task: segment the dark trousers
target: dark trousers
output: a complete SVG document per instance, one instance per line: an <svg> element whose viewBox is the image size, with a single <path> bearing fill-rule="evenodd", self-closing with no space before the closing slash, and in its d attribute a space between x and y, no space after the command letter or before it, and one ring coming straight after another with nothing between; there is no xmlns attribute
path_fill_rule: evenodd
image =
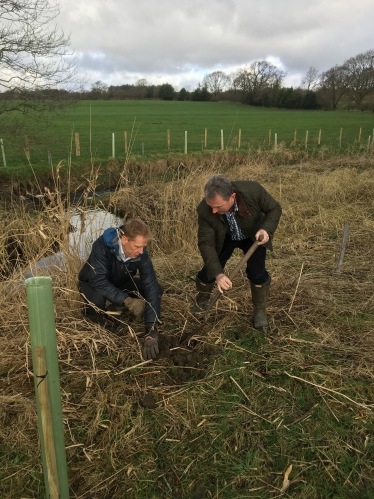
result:
<svg viewBox="0 0 374 499"><path fill-rule="evenodd" d="M89 304L92 303L96 307L102 311L105 311L106 305L106 298L99 293L87 282L79 281L79 290L84 296L87 301L84 305L84 315L95 315L101 313ZM141 281L139 277L133 277L132 279L125 282L123 290L131 296L136 297L144 296L144 292L143 287Z"/></svg>
<svg viewBox="0 0 374 499"><path fill-rule="evenodd" d="M269 275L265 267L266 255L266 248L262 246L259 246L247 262L246 269L246 274L248 279L255 284L263 284L268 281ZM253 243L252 239L247 239L239 241L233 241L230 237L226 237L221 252L218 257L223 269L226 263L232 255L235 248L240 248L245 254ZM206 265L198 272L197 277L204 283L209 283L214 282L215 279L209 280Z"/></svg>

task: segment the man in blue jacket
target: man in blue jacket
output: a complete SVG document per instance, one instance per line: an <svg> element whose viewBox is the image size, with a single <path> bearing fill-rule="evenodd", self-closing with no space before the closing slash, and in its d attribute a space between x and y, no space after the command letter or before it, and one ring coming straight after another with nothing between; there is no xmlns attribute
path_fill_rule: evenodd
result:
<svg viewBox="0 0 374 499"><path fill-rule="evenodd" d="M125 308L134 313L138 318L144 315L145 329L145 336L143 350L143 355L146 360L155 358L159 352L158 343L158 323L160 316L160 308L162 289L159 283L146 247L151 236L150 229L141 220L131 219L119 228L109 228L93 243L90 255L79 274L79 289L86 301L84 308L84 313L91 321L102 323L105 318L106 302L107 300L116 306Z"/></svg>

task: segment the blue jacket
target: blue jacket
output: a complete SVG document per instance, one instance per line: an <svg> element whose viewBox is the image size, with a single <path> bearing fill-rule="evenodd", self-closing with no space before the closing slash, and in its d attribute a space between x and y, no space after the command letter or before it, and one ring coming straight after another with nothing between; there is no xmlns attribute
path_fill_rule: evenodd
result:
<svg viewBox="0 0 374 499"><path fill-rule="evenodd" d="M143 253L137 257L124 262L118 259L119 249L119 244L118 229L113 228L109 228L93 243L90 255L79 274L79 281L88 282L94 289L108 300L117 306L121 306L128 294L122 290L128 281L139 272L144 291L146 303L145 310L145 323L154 322L156 318L160 316L160 287L152 262L146 249L144 248Z"/></svg>

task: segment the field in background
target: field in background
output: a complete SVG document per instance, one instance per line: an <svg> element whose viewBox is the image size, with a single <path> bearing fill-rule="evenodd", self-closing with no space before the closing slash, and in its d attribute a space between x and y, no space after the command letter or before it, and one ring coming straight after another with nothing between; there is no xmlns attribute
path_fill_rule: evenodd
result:
<svg viewBox="0 0 374 499"><path fill-rule="evenodd" d="M284 147L305 150L312 156L322 148L326 152L367 151L369 135L373 141L374 114L358 112L295 111L252 107L230 103L162 101L83 101L74 109L67 110L64 115L54 120L53 125L46 130L38 128L28 130L26 141L24 136L2 136L7 166L14 167L28 164L28 152L32 166L56 164L61 160L68 160L71 151L73 161L90 161L91 157L100 161L112 156L112 134L115 133L115 156L119 159L126 159L124 132L127 131L127 151L130 156L152 158L185 153L185 132L187 131L188 153L194 153L221 149L221 130L223 130L223 144L225 149L238 149L238 135L241 128L241 139L240 150L245 151L261 148L267 150L274 147L274 134L277 133L277 142ZM79 134L79 157L76 156L75 133ZM167 130L170 130L170 149L168 149ZM304 143L308 132L307 149ZM293 144L295 129L297 142ZM318 146L318 139L321 129L321 140ZM207 129L207 141L205 141L205 129ZM269 130L271 130L271 139L269 143ZM4 166L1 156L0 165Z"/></svg>

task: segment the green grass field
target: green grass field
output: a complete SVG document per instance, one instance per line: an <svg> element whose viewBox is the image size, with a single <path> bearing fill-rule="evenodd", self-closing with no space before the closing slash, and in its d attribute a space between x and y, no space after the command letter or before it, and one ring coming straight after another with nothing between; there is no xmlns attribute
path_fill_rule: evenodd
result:
<svg viewBox="0 0 374 499"><path fill-rule="evenodd" d="M271 148L274 144L274 136L276 132L278 144L284 143L284 147L290 147L297 130L297 147L305 149L306 136L308 131L308 151L313 152L319 147L327 147L333 150L339 150L339 135L342 128L341 151L357 147L361 129L361 149L366 150L369 137L373 138L374 115L369 113L341 111L335 112L311 111L293 111L252 107L233 103L161 101L82 101L76 108L67 110L63 116L58 117L48 129L28 128L27 134L32 165L48 164L49 152L54 164L69 157L72 149L72 159L76 161L75 133L79 133L80 149L80 160L86 161L93 157L98 160L105 160L112 155L112 133L115 133L115 156L120 159L126 158L123 132L127 131L129 154L136 157L144 155L148 158L157 156L164 157L170 154L183 154L185 150L185 132L187 132L188 153L196 153L205 148L205 129L207 129L207 150L221 149L221 129L223 133L224 148L236 148L238 144L238 133L241 128L241 150L256 149L260 146L264 149L269 149L269 130L271 130ZM3 136L7 166L16 166L27 164L24 136ZM167 142L167 130L170 130L170 151ZM318 145L319 130L321 130L321 144Z"/></svg>

